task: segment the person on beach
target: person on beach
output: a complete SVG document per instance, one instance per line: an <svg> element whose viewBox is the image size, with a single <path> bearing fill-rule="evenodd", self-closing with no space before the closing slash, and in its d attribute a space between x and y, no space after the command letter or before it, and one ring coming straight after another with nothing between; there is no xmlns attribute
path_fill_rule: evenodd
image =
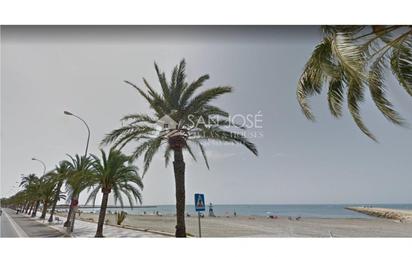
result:
<svg viewBox="0 0 412 257"><path fill-rule="evenodd" d="M211 217L215 217L214 211L213 210L213 206L211 202L209 205L209 216Z"/></svg>

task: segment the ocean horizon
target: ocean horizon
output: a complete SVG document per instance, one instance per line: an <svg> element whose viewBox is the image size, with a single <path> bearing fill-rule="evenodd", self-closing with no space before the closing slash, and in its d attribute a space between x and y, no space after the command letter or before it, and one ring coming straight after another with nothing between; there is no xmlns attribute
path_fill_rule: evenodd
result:
<svg viewBox="0 0 412 257"><path fill-rule="evenodd" d="M232 216L236 213L237 216L283 216L315 218L373 218L373 217L353 211L345 209L345 207L356 206L363 206L383 208L397 209L412 210L412 204L214 204L213 207L214 214L217 216ZM151 205L149 206L145 206L133 208L126 206L123 208L108 208L107 211L114 212L122 210L126 211L128 214L147 215L174 215L175 213L175 205ZM193 215L197 214L193 205L186 205L186 213ZM85 212L99 212L99 207L97 206L94 208L80 208ZM205 213L203 214L208 215L209 211L209 207L207 204Z"/></svg>

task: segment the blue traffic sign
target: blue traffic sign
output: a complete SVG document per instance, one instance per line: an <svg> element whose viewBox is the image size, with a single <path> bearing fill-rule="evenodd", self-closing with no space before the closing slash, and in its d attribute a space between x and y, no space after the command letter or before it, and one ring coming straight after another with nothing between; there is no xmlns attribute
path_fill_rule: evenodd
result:
<svg viewBox="0 0 412 257"><path fill-rule="evenodd" d="M204 194L202 194L196 193L194 198L195 202L195 209L197 212L201 211L205 211L205 201Z"/></svg>

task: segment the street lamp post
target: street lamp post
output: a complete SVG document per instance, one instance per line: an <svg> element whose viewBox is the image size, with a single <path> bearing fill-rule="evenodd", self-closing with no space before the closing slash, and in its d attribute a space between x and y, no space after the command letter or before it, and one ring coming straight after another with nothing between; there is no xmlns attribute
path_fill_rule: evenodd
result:
<svg viewBox="0 0 412 257"><path fill-rule="evenodd" d="M85 152L84 156L87 157L89 143L90 137L90 129L86 122L80 117L68 111L64 111L65 116L66 115L73 116L77 118L83 122L87 129L88 133L87 141L86 146Z"/></svg>
<svg viewBox="0 0 412 257"><path fill-rule="evenodd" d="M34 157L32 159L33 161L37 161L41 163L43 166L43 177L45 174L46 170L46 166L44 162Z"/></svg>
<svg viewBox="0 0 412 257"><path fill-rule="evenodd" d="M73 197L72 196L71 206L69 211L69 217L68 221L70 220L67 225L67 230L69 233L73 232L74 225L75 219L75 214L77 210L78 202L78 195L77 195ZM88 158L87 157L89 143L90 137L90 129L88 125L85 120L78 116L68 111L64 111L64 114L69 116L73 116L83 122L87 129L88 133L86 146L85 150L84 159ZM70 213L71 210L72 213ZM70 217L71 215L71 219Z"/></svg>
<svg viewBox="0 0 412 257"><path fill-rule="evenodd" d="M38 159L34 157L32 159L33 161L37 161L41 163L43 166L43 177L42 175L41 180L43 180L46 170L46 166L44 162L43 161ZM31 216L34 217L36 216L37 210L40 204L40 202L41 201L37 200L35 208Z"/></svg>

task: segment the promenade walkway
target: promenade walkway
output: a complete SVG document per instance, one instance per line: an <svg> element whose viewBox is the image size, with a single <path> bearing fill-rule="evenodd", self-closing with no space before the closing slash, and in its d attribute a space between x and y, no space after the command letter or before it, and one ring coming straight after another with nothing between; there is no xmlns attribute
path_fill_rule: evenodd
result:
<svg viewBox="0 0 412 257"><path fill-rule="evenodd" d="M149 232L136 230L107 225L104 225L104 231L103 233L105 237L112 238L163 238L168 236L160 234ZM77 219L76 218L74 230L70 235L71 237L84 238L90 238L95 236L97 225L96 223L84 221ZM46 220L40 220L39 217L31 218L24 214L25 217L37 222L40 226L40 224L68 236L66 230L63 226L62 222L58 223L56 222L50 223ZM60 220L64 221L66 217L57 216ZM24 215L19 214L20 216Z"/></svg>
<svg viewBox="0 0 412 257"><path fill-rule="evenodd" d="M1 237L37 237L41 238L50 237L65 237L66 235L58 230L42 224L31 218L26 215L18 214L13 210L9 209L3 209L3 213L1 219L1 225L0 229L1 233Z"/></svg>

